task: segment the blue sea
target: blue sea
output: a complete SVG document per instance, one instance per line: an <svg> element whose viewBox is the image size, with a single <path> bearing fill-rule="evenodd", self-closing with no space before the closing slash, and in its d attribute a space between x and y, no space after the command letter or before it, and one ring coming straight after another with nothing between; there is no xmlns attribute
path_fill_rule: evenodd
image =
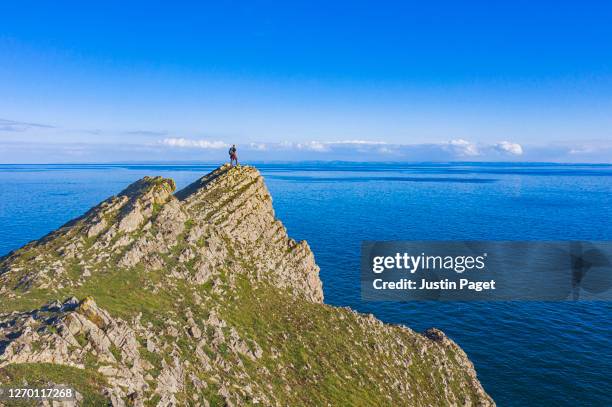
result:
<svg viewBox="0 0 612 407"><path fill-rule="evenodd" d="M500 406L612 406L612 303L568 302L443 303L427 302L405 303L362 302L360 298L359 253L361 240L612 240L612 165L596 165L449 163L388 164L372 163L294 163L258 165L272 194L277 215L283 221L292 237L309 241L320 267L326 302L337 306L349 306L361 312L370 313L387 322L404 324L418 331L434 326L443 330L465 350L473 362L484 386ZM100 165L0 165L0 256L42 236L143 176L158 175L175 178L179 189L216 166L210 165Z"/></svg>

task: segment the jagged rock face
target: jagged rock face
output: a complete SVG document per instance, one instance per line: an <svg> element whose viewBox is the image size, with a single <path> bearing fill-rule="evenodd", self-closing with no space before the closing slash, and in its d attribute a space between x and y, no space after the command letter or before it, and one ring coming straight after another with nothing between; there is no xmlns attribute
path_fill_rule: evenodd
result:
<svg viewBox="0 0 612 407"><path fill-rule="evenodd" d="M91 269L129 268L141 265L147 269L170 269L174 276L198 283L214 278L219 267L231 267L235 274L248 273L259 279L264 279L314 301L322 302L323 294L314 257L306 242L297 242L289 238L281 222L275 219L270 196L258 171L251 167L230 168L223 166L174 195L174 182L168 179L146 177L91 210L83 217L69 223L54 233L8 257L0 267L0 292L9 288L64 286L82 283L91 273ZM67 276L70 269L84 270L76 282ZM172 250L181 250L178 258L167 258ZM227 264L232 261L228 256L230 249L239 261Z"/></svg>
<svg viewBox="0 0 612 407"><path fill-rule="evenodd" d="M259 278L271 278L283 288L290 288L314 301L322 302L323 296L321 281L318 276L319 270L308 244L304 241L298 242L288 237L283 224L275 218L271 197L258 171L252 167L242 167L230 170L229 166L223 166L195 182L176 194L181 201L190 218L200 223L211 223L221 230L229 239L242 260L254 269Z"/></svg>
<svg viewBox="0 0 612 407"><path fill-rule="evenodd" d="M35 363L45 363L66 365L84 369L88 362L87 357L94 354L99 365L98 371L108 378L109 386L106 391L107 396L117 404L121 404L121 400L131 394L142 394L149 389L149 385L145 380L146 369L152 367L150 363L140 357L135 330L143 331L137 318L130 324L120 319L114 319L105 311L97 307L94 299L88 298L79 303L78 299L72 298L61 304L57 301L30 312L15 313L8 316L0 317L0 324L5 338L15 339L2 341L0 367L12 364Z"/></svg>
<svg viewBox="0 0 612 407"><path fill-rule="evenodd" d="M340 404L385 405L493 405L477 379L472 365L461 349L437 329L419 335L406 328L386 325L374 318L321 304L323 297L318 268L308 244L289 238L281 222L275 219L272 200L258 171L251 167L232 167L226 164L175 194L173 180L145 177L39 241L34 242L0 260L0 384L36 380L45 385L74 385L80 393L75 403L87 405L101 398L114 405L335 405Z"/></svg>

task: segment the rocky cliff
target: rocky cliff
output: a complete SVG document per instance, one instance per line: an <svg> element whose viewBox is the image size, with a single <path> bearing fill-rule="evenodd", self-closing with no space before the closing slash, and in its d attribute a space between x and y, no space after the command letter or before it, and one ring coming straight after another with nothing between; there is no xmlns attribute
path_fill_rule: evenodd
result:
<svg viewBox="0 0 612 407"><path fill-rule="evenodd" d="M78 405L263 405L267 406L362 405L382 406L493 405L477 379L472 365L462 350L437 329L418 334L405 327L384 324L373 317L325 305L317 266L308 244L289 238L281 222L275 219L272 200L258 171L251 167L232 167L223 166L176 193L173 180L145 177L54 232L0 259L0 385L52 386L65 384L78 390Z"/></svg>

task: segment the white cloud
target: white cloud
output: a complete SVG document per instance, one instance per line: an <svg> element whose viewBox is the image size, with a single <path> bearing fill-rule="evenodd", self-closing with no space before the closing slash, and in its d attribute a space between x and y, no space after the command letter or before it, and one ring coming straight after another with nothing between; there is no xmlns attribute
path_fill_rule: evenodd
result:
<svg viewBox="0 0 612 407"><path fill-rule="evenodd" d="M567 153L572 154L586 154L593 153L595 150L593 148L587 147L575 147L577 148L573 148Z"/></svg>
<svg viewBox="0 0 612 407"><path fill-rule="evenodd" d="M496 144L495 144L494 148L498 151L505 153L508 153L514 155L522 155L523 153L523 149L521 145L517 143L514 143L506 141L502 141Z"/></svg>
<svg viewBox="0 0 612 407"><path fill-rule="evenodd" d="M335 147L347 147L356 146L354 147L363 146L380 146L390 144L385 141L354 140L321 141L314 140L300 142L282 141L278 143L268 145L272 147L285 150L289 149L293 149L324 152L325 151L329 151Z"/></svg>
<svg viewBox="0 0 612 407"><path fill-rule="evenodd" d="M335 141L323 142L321 143L332 145L385 145L389 143L382 141L357 140L342 140L340 141Z"/></svg>
<svg viewBox="0 0 612 407"><path fill-rule="evenodd" d="M269 148L268 147L265 143L249 143L248 145L250 149L258 151L265 151Z"/></svg>
<svg viewBox="0 0 612 407"><path fill-rule="evenodd" d="M383 141L355 140L320 141L312 140L311 141L295 142L284 141L277 143L270 143L265 145L271 149L286 150L300 150L316 152L327 152L331 151L335 148L359 148L361 147L366 148L372 146L382 146L390 144ZM251 143L251 148L254 143Z"/></svg>
<svg viewBox="0 0 612 407"><path fill-rule="evenodd" d="M446 149L451 151L459 156L477 156L481 154L476 144L463 139L455 139L450 141L445 146L443 143L442 148L446 147Z"/></svg>
<svg viewBox="0 0 612 407"><path fill-rule="evenodd" d="M211 149L221 149L229 146L229 144L222 141L196 140L192 139L180 138L166 138L160 141L161 144L173 147L188 148Z"/></svg>
<svg viewBox="0 0 612 407"><path fill-rule="evenodd" d="M298 149L303 150L321 152L325 152L330 150L327 143L316 141L306 141L308 142L292 144L294 146Z"/></svg>

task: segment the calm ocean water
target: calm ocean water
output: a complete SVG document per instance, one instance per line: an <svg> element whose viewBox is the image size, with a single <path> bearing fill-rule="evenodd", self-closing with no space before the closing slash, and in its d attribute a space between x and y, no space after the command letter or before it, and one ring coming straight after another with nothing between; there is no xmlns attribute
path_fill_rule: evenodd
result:
<svg viewBox="0 0 612 407"><path fill-rule="evenodd" d="M386 322L405 324L418 331L434 326L443 330L463 347L474 363L483 385L500 406L541 406L612 405L612 303L368 303L360 301L359 282L359 249L361 240L443 240L447 239L510 240L612 240L612 165L498 164L386 164L298 163L259 165L273 197L276 211L292 237L309 241L319 264L327 303L351 307L362 312L370 312ZM0 255L42 236L143 176L158 175L174 178L180 189L215 166L209 165L0 165Z"/></svg>

